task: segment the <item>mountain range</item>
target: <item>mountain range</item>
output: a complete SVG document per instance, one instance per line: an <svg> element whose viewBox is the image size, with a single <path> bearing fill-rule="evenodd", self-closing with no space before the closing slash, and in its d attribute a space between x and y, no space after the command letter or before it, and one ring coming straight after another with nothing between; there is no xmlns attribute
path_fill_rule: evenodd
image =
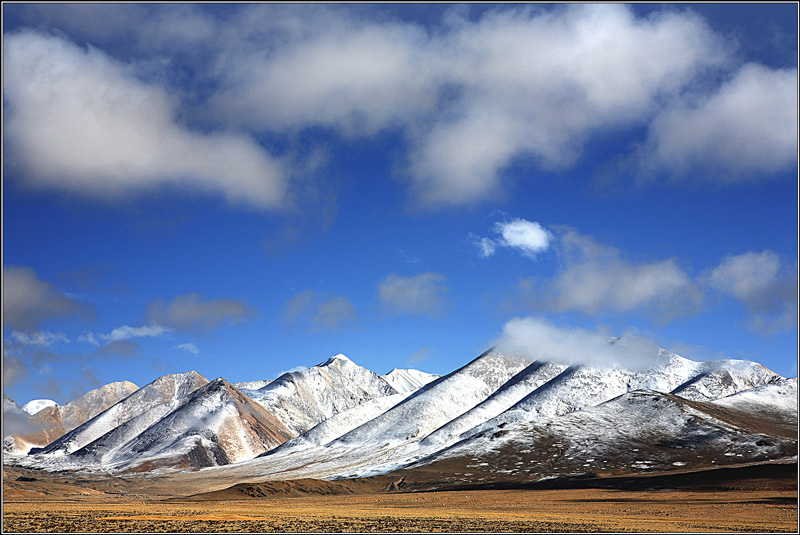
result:
<svg viewBox="0 0 800 535"><path fill-rule="evenodd" d="M23 434L4 438L4 462L26 467L53 470L98 470L119 474L157 470L190 472L203 467L202 477L247 482L309 478L325 479L356 478L399 472L429 475L428 488L462 484L488 485L511 481L526 482L579 474L612 475L737 464L797 457L797 378L784 378L754 362L735 360L695 362L632 337L607 340L623 353L638 352L635 368L621 362L598 365L538 360L492 348L446 376L397 369L380 376L340 354L308 369L286 373L273 380L255 380L231 384L221 378L210 381L195 372L164 376L139 389L120 383L99 390L69 410L41 400L32 406L40 408L31 419L58 412L63 433L37 438L48 442L25 453ZM67 430L64 414L78 414L77 407L84 407L83 422ZM3 413L27 414L6 398Z"/></svg>

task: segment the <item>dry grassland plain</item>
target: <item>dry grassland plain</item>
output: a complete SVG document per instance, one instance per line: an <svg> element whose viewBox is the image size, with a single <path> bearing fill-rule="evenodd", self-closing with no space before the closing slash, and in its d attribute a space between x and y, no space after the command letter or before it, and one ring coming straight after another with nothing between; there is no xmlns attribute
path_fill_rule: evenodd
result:
<svg viewBox="0 0 800 535"><path fill-rule="evenodd" d="M341 485L333 487L325 482L276 485L252 485L190 497L144 496L125 492L92 489L81 481L17 481L9 471L4 472L3 532L439 532L798 532L797 483L788 466L785 478L736 481L691 489L604 488L508 489L423 492L394 492L374 491L379 486L386 489L384 479L372 486L364 482L343 494Z"/></svg>

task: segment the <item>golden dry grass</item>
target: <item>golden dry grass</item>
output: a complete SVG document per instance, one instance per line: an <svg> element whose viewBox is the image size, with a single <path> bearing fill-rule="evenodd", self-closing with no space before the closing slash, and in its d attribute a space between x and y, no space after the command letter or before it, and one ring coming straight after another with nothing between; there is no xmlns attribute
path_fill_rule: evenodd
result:
<svg viewBox="0 0 800 535"><path fill-rule="evenodd" d="M673 532L797 532L797 493L789 490L705 491L631 491L603 489L559 489L555 490L495 490L347 495L331 495L194 502L168 501L137 501L116 497L102 498L92 495L69 497L41 497L31 501L20 495L4 501L3 532L222 532L226 531L263 532L607 532L634 531Z"/></svg>

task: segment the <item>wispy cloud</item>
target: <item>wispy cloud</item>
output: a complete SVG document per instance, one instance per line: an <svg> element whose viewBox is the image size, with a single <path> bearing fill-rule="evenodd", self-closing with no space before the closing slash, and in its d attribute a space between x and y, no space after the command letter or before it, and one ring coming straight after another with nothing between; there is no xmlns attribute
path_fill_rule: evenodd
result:
<svg viewBox="0 0 800 535"><path fill-rule="evenodd" d="M51 319L75 314L85 316L91 314L93 310L90 306L74 298L70 297L47 282L40 280L35 271L31 267L17 266L3 266L3 323L17 328L23 331L33 331L41 324Z"/></svg>
<svg viewBox="0 0 800 535"><path fill-rule="evenodd" d="M406 360L406 364L415 364L427 360L430 356L433 350L429 347L424 347L411 354Z"/></svg>
<svg viewBox="0 0 800 535"><path fill-rule="evenodd" d="M247 305L242 301L236 301L228 299L207 299L202 295L196 292L177 296L166 304L161 300L150 303L146 316L152 325L158 325L178 331L189 331L206 332L226 324L231 324L246 320L256 314L256 310Z"/></svg>
<svg viewBox="0 0 800 535"><path fill-rule="evenodd" d="M200 351L198 347L195 344L191 343L184 343L176 346L177 349L180 349L188 352L196 356L199 355Z"/></svg>
<svg viewBox="0 0 800 535"><path fill-rule="evenodd" d="M105 341L110 342L145 337L157 337L172 331L172 329L158 325L147 325L139 327L132 327L127 325L123 325L112 330L110 333L97 335L97 337Z"/></svg>
<svg viewBox="0 0 800 535"><path fill-rule="evenodd" d="M343 296L339 296L332 299L319 303L314 314L310 318L311 324L315 330L334 330L338 329L345 323L354 320L357 316L356 311L350 300Z"/></svg>
<svg viewBox="0 0 800 535"><path fill-rule="evenodd" d="M409 277L392 274L384 278L380 283L378 289L379 299L383 307L390 312L415 315L441 315L447 310L448 300L445 295L450 289L443 284L447 281L445 276L439 273L429 272Z"/></svg>
<svg viewBox="0 0 800 535"><path fill-rule="evenodd" d="M57 342L65 343L69 343L70 339L63 333L53 333L49 331L28 333L17 331L12 331L11 337L14 342L24 345L43 346L48 347Z"/></svg>
<svg viewBox="0 0 800 535"><path fill-rule="evenodd" d="M301 324L310 330L316 332L334 332L353 326L358 317L357 309L346 296L321 296L312 290L304 290L286 301L284 312L284 321L288 324Z"/></svg>

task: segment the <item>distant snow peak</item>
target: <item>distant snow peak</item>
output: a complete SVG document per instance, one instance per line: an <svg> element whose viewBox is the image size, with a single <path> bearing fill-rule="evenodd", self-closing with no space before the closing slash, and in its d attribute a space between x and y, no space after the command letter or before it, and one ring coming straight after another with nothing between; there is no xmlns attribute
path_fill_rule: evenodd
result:
<svg viewBox="0 0 800 535"><path fill-rule="evenodd" d="M24 405L20 408L32 416L36 414L42 410L49 407L58 406L58 405L55 401L48 399L34 399L24 404Z"/></svg>
<svg viewBox="0 0 800 535"><path fill-rule="evenodd" d="M434 380L439 378L440 376L436 374L432 374L413 369L399 369L395 368L387 374L380 376L396 390L401 393L409 393L419 389Z"/></svg>

